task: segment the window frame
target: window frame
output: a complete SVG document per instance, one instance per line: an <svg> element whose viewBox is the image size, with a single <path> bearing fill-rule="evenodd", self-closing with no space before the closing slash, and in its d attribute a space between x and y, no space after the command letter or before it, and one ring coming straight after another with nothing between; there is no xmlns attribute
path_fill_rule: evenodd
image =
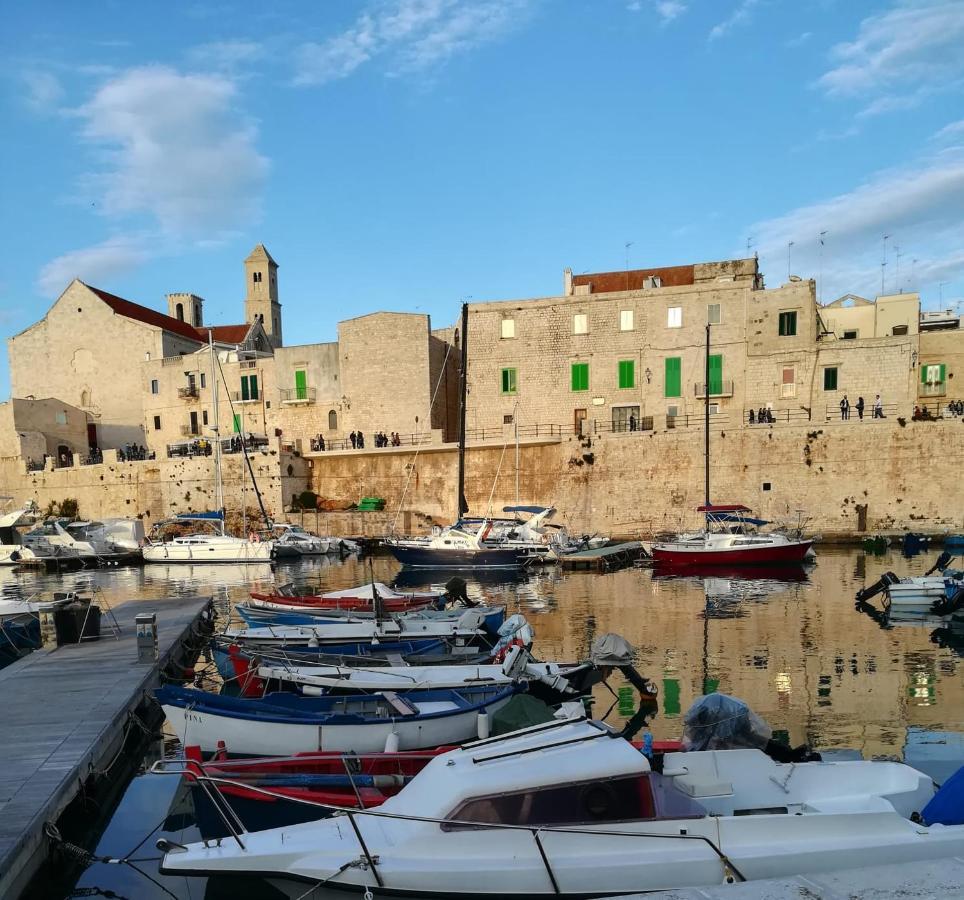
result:
<svg viewBox="0 0 964 900"><path fill-rule="evenodd" d="M635 371L635 359L620 359L617 365L617 381L618 389L634 389L636 386ZM628 374L628 379L623 376ZM629 383L624 383L627 379Z"/></svg>
<svg viewBox="0 0 964 900"><path fill-rule="evenodd" d="M707 324L714 325L718 325L722 324L722 303L711 303L707 305ZM710 311L715 308L717 313L715 322L711 317Z"/></svg>
<svg viewBox="0 0 964 900"><path fill-rule="evenodd" d="M682 306L667 307L667 328L682 328ZM677 320L674 325L674 319Z"/></svg>
<svg viewBox="0 0 964 900"><path fill-rule="evenodd" d="M515 325L515 321L514 317L503 317L500 321L500 340L511 340L516 338ZM512 333L506 334L507 330Z"/></svg>
<svg viewBox="0 0 964 900"><path fill-rule="evenodd" d="M664 357L664 399L682 399L682 357ZM675 363L676 372L674 373L675 379L675 393L671 393L670 382L671 369L675 367L670 364Z"/></svg>
<svg viewBox="0 0 964 900"><path fill-rule="evenodd" d="M635 324L634 309L619 310L619 330L622 332L630 332L635 330ZM625 323L626 319L625 317L628 317L628 328Z"/></svg>
<svg viewBox="0 0 964 900"><path fill-rule="evenodd" d="M798 310L782 310L779 312L778 325L778 336L784 337L797 336L798 320Z"/></svg>
<svg viewBox="0 0 964 900"><path fill-rule="evenodd" d="M571 392L589 392L590 366L588 362L572 362L570 366L570 384ZM584 386L576 386L584 383ZM577 372L579 376L577 379Z"/></svg>
<svg viewBox="0 0 964 900"><path fill-rule="evenodd" d="M585 335L589 333L589 318L588 313L573 313L572 330L573 335ZM580 323L584 326L581 331L578 327Z"/></svg>
<svg viewBox="0 0 964 900"><path fill-rule="evenodd" d="M502 396L513 396L518 394L518 382L517 367L501 367L500 392Z"/></svg>
<svg viewBox="0 0 964 900"><path fill-rule="evenodd" d="M151 395L159 395L160 391L159 386L159 379L151 379Z"/></svg>
<svg viewBox="0 0 964 900"><path fill-rule="evenodd" d="M154 431L161 431L161 419L160 415L153 415L153 421Z"/></svg>
<svg viewBox="0 0 964 900"><path fill-rule="evenodd" d="M845 329L842 333L841 340L855 340L859 339L859 329Z"/></svg>
<svg viewBox="0 0 964 900"><path fill-rule="evenodd" d="M832 366L823 366L823 390L826 392L838 390L839 380L839 365L834 365ZM828 387L829 373L833 372L832 379L833 385Z"/></svg>

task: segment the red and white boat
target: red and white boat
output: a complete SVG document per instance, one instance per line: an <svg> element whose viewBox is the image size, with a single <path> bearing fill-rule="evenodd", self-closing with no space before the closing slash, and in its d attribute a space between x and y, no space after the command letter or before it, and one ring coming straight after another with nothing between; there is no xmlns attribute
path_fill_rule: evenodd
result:
<svg viewBox="0 0 964 900"><path fill-rule="evenodd" d="M814 540L788 535L780 531L760 532L755 530L768 522L750 517L750 508L738 505L702 505L696 510L706 515L706 528L701 532L680 535L675 540L655 543L651 547L653 558L657 565L677 567L728 566L801 564L807 556Z"/></svg>
<svg viewBox="0 0 964 900"><path fill-rule="evenodd" d="M287 611L309 610L371 611L373 606L373 590L377 592L385 612L395 613L423 609L437 604L445 594L438 592L421 592L399 593L379 581L352 588L315 595L298 595L283 587L275 593L251 592L251 598L263 607L269 605L283 608Z"/></svg>

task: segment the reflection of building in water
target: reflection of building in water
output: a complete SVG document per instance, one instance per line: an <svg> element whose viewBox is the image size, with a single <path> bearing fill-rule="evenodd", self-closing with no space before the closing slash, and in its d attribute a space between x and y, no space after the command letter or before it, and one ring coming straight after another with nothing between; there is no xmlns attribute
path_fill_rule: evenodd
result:
<svg viewBox="0 0 964 900"><path fill-rule="evenodd" d="M726 618L705 618L706 598L701 579L652 579L651 573L627 570L603 577L570 575L555 585L560 614L535 618L538 654L543 658L578 658L587 652L585 620L591 612L597 634L612 630L625 636L638 650L637 670L661 685L661 712L651 726L658 739L680 735L682 715L702 690L703 679L746 701L775 728L787 730L793 743L808 741L819 747L854 747L870 755L900 753L907 725L964 730L964 662L952 651L931 642L929 629L895 627L887 631L854 610L854 553L824 551L808 582L785 584L769 598L734 602L744 615ZM867 558L867 584L896 563L886 558ZM604 687L596 689L596 715L604 713L613 700Z"/></svg>

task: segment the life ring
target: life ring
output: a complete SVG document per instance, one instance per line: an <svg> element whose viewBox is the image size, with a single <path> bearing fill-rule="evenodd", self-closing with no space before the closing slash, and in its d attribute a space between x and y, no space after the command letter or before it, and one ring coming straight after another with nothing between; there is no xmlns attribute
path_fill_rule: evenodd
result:
<svg viewBox="0 0 964 900"><path fill-rule="evenodd" d="M495 663L500 664L504 661L511 648L518 646L519 647L525 647L524 641L518 637L513 637L508 643L497 652L494 658Z"/></svg>

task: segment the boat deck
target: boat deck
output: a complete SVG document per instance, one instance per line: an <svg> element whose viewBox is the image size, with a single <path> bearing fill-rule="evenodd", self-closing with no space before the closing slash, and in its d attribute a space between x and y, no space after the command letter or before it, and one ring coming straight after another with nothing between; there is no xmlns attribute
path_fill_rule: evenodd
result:
<svg viewBox="0 0 964 900"><path fill-rule="evenodd" d="M128 602L113 610L121 631L115 639L109 614L105 609L100 639L50 650L38 650L0 671L0 695L3 699L0 753L4 778L0 782L0 897L17 897L47 856L43 824L56 821L92 774L107 769L122 746L132 716L158 683L160 670L169 662L178 662L183 643L192 636L202 612L211 604L208 597L179 597L150 602ZM139 664L134 623L136 614L157 612L158 660Z"/></svg>
<svg viewBox="0 0 964 900"><path fill-rule="evenodd" d="M645 546L639 541L629 541L600 548L580 551L562 556L559 561L560 565L569 569L594 569L603 570L631 565L635 560L646 554Z"/></svg>

